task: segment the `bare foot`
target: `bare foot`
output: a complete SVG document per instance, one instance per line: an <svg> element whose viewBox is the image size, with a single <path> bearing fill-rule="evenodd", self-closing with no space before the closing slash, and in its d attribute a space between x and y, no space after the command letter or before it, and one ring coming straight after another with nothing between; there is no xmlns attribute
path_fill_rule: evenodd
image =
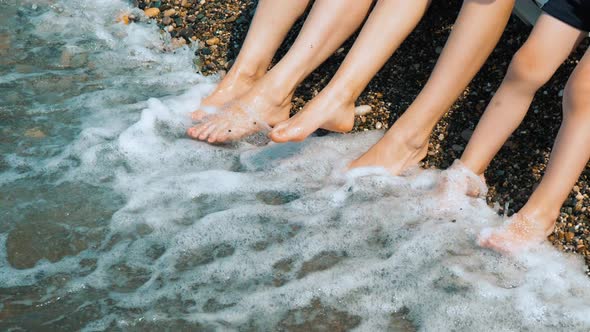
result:
<svg viewBox="0 0 590 332"><path fill-rule="evenodd" d="M266 131L278 123L287 119L290 111L292 94L285 98L278 98L272 93L272 89L266 88L265 83L260 80L254 87L237 99L227 104L220 110L210 115L203 117L198 125L188 129L187 134L192 138L213 143L219 143L237 140L257 132Z"/></svg>
<svg viewBox="0 0 590 332"><path fill-rule="evenodd" d="M249 90L258 79L261 76L253 76L234 73L231 70L221 81L210 95L202 100L198 110L194 111L191 116L194 121L201 121L201 120L215 111L222 109L225 105L241 96Z"/></svg>
<svg viewBox="0 0 590 332"><path fill-rule="evenodd" d="M337 92L332 92L324 89L321 93L305 105L303 109L291 118L286 121L279 123L270 133L270 137L274 142L302 141L319 128L336 132L347 132L353 129L354 121L354 113L355 111L354 100L344 97Z"/></svg>
<svg viewBox="0 0 590 332"><path fill-rule="evenodd" d="M504 254L513 254L544 242L554 229L555 219L550 218L534 219L528 217L522 213L518 213L509 218L504 224L498 227L484 229L480 234L477 241L480 246L491 249Z"/></svg>
<svg viewBox="0 0 590 332"><path fill-rule="evenodd" d="M476 198L485 198L487 194L487 187L485 179L483 175L478 175L474 173L469 169L459 160L455 160L451 167L450 167L441 173L441 177L436 189L438 193L444 196L449 196L455 194L465 195Z"/></svg>
<svg viewBox="0 0 590 332"><path fill-rule="evenodd" d="M426 141L421 144L415 144L404 138L396 131L395 124L387 134L360 157L352 162L348 169L364 167L382 167L386 169L393 175L399 175L413 166L417 166L427 153L428 145Z"/></svg>
<svg viewBox="0 0 590 332"><path fill-rule="evenodd" d="M455 160L452 166L442 172L434 190L435 203L434 212L437 214L462 210L463 208L472 203L472 198L481 198L485 199L487 192L487 186L483 175L478 175L474 173L469 169L459 160Z"/></svg>

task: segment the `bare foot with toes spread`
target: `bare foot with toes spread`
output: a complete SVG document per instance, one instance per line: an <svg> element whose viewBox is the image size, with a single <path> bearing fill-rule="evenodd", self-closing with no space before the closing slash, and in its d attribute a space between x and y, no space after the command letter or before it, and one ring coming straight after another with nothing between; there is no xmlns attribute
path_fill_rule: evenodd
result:
<svg viewBox="0 0 590 332"><path fill-rule="evenodd" d="M291 96L279 101L273 98L273 94L261 87L254 87L234 101L227 104L219 111L201 118L199 124L191 128L187 131L188 135L193 138L211 143L220 143L237 140L258 132L270 130L272 126L288 118L291 105Z"/></svg>

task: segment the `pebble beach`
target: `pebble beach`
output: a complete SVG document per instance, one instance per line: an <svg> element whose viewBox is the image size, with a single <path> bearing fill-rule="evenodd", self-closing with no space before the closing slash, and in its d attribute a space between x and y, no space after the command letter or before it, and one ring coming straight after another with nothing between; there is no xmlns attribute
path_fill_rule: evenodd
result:
<svg viewBox="0 0 590 332"><path fill-rule="evenodd" d="M488 205L496 206L499 214L510 215L522 207L543 175L561 120L561 97L568 77L588 46L586 39L577 50L561 67L550 82L539 91L525 119L491 164L485 175L489 188ZM462 1L434 2L421 23L371 82L357 102L357 106L366 105L372 109L371 113L356 118L354 131L386 130L409 106L427 80L451 30ZM256 1L246 0L135 0L135 5L160 26L164 34L168 33L175 45L194 44L198 46L194 57L195 70L205 75L223 76L231 66L245 37L256 7ZM431 137L428 155L423 164L424 168L446 168L459 158L487 104L500 84L512 56L525 41L532 28L513 16L498 46L479 73L437 126ZM555 231L549 238L553 245L565 252L574 252L582 255L590 267L590 212L588 208L590 200L590 172L587 168L579 179L562 209ZM292 102L292 112L296 113L328 83L352 45L356 36L352 36L336 53L306 79L297 90ZM286 53L303 23L305 15L295 25L276 55L275 63ZM140 19L133 16L124 16L123 21Z"/></svg>

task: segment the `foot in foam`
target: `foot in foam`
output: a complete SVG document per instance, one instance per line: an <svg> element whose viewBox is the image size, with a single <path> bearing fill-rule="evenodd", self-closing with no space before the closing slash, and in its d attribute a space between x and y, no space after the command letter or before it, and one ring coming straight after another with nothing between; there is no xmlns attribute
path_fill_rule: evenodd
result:
<svg viewBox="0 0 590 332"><path fill-rule="evenodd" d="M253 87L253 88L236 100L227 104L221 109L212 114L202 117L199 124L189 129L187 133L191 138L209 142L210 143L220 143L237 140L258 132L270 130L272 126L288 118L291 105L291 95L279 102L274 101L272 94L263 92L265 89Z"/></svg>
<svg viewBox="0 0 590 332"><path fill-rule="evenodd" d="M344 98L336 93L324 90L312 100L299 112L294 116L286 121L279 123L271 132L269 136L274 142L302 141L319 128L335 132L347 132L353 129L354 121L354 114L355 112L354 101L349 98Z"/></svg>
<svg viewBox="0 0 590 332"><path fill-rule="evenodd" d="M469 169L459 160L455 160L451 167L450 167L441 173L441 178L437 186L436 190L440 195L449 194L458 194L476 198L485 198L488 190L484 176L475 174Z"/></svg>
<svg viewBox="0 0 590 332"><path fill-rule="evenodd" d="M426 141L419 144L414 144L407 139L403 139L394 126L390 129L388 133L359 158L355 160L349 165L349 169L365 167L382 167L388 170L392 175L396 176L413 167L418 166L421 160L426 157L428 145Z"/></svg>
<svg viewBox="0 0 590 332"><path fill-rule="evenodd" d="M445 170L440 174L440 178L434 190L434 194L436 198L436 213L461 210L465 205L470 203L472 198L480 198L485 199L487 194L488 189L483 175L478 175L474 173L469 169L459 160L455 160L452 166Z"/></svg>
<svg viewBox="0 0 590 332"><path fill-rule="evenodd" d="M191 116L194 121L199 121L218 110L224 107L227 103L231 102L246 93L253 85L259 77L235 74L230 71L222 80L211 94L202 100L198 110L194 111Z"/></svg>
<svg viewBox="0 0 590 332"><path fill-rule="evenodd" d="M484 229L480 234L477 241L480 246L494 250L506 254L514 254L540 244L546 240L553 230L555 223L554 219L545 218L539 219L530 218L523 213L516 213L502 225L498 227Z"/></svg>

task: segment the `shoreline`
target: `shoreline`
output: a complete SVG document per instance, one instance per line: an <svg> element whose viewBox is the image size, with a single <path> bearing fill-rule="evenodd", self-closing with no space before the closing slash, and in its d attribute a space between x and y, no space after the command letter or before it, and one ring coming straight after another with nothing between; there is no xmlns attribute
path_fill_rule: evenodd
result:
<svg viewBox="0 0 590 332"><path fill-rule="evenodd" d="M489 191L487 199L490 205L499 204L499 213L510 215L523 206L545 169L554 139L561 122L561 94L568 77L588 45L588 39L561 67L550 82L539 91L524 121L501 150L485 173ZM454 0L446 3L434 3L420 24L367 87L359 99L356 105L370 105L374 110L371 114L355 118L354 131L387 129L411 103L426 81L447 38L462 2ZM141 9L158 8L153 17L162 29L178 40L199 43L199 49L195 55L195 64L205 76L229 70L245 37L256 6L255 0L228 0L223 2L211 0L134 0L134 4ZM431 137L428 155L424 162L426 168L446 168L459 157L486 106L502 79L512 56L526 39L531 29L513 15L500 42L482 69L459 99L437 125ZM554 232L548 239L561 251L579 253L585 258L586 264L590 267L590 170L586 168L563 207ZM296 91L293 101L293 113L297 112L327 84L344 58L354 40L354 35L331 57L305 80ZM298 20L275 56L273 64L284 55L295 38L304 18Z"/></svg>

